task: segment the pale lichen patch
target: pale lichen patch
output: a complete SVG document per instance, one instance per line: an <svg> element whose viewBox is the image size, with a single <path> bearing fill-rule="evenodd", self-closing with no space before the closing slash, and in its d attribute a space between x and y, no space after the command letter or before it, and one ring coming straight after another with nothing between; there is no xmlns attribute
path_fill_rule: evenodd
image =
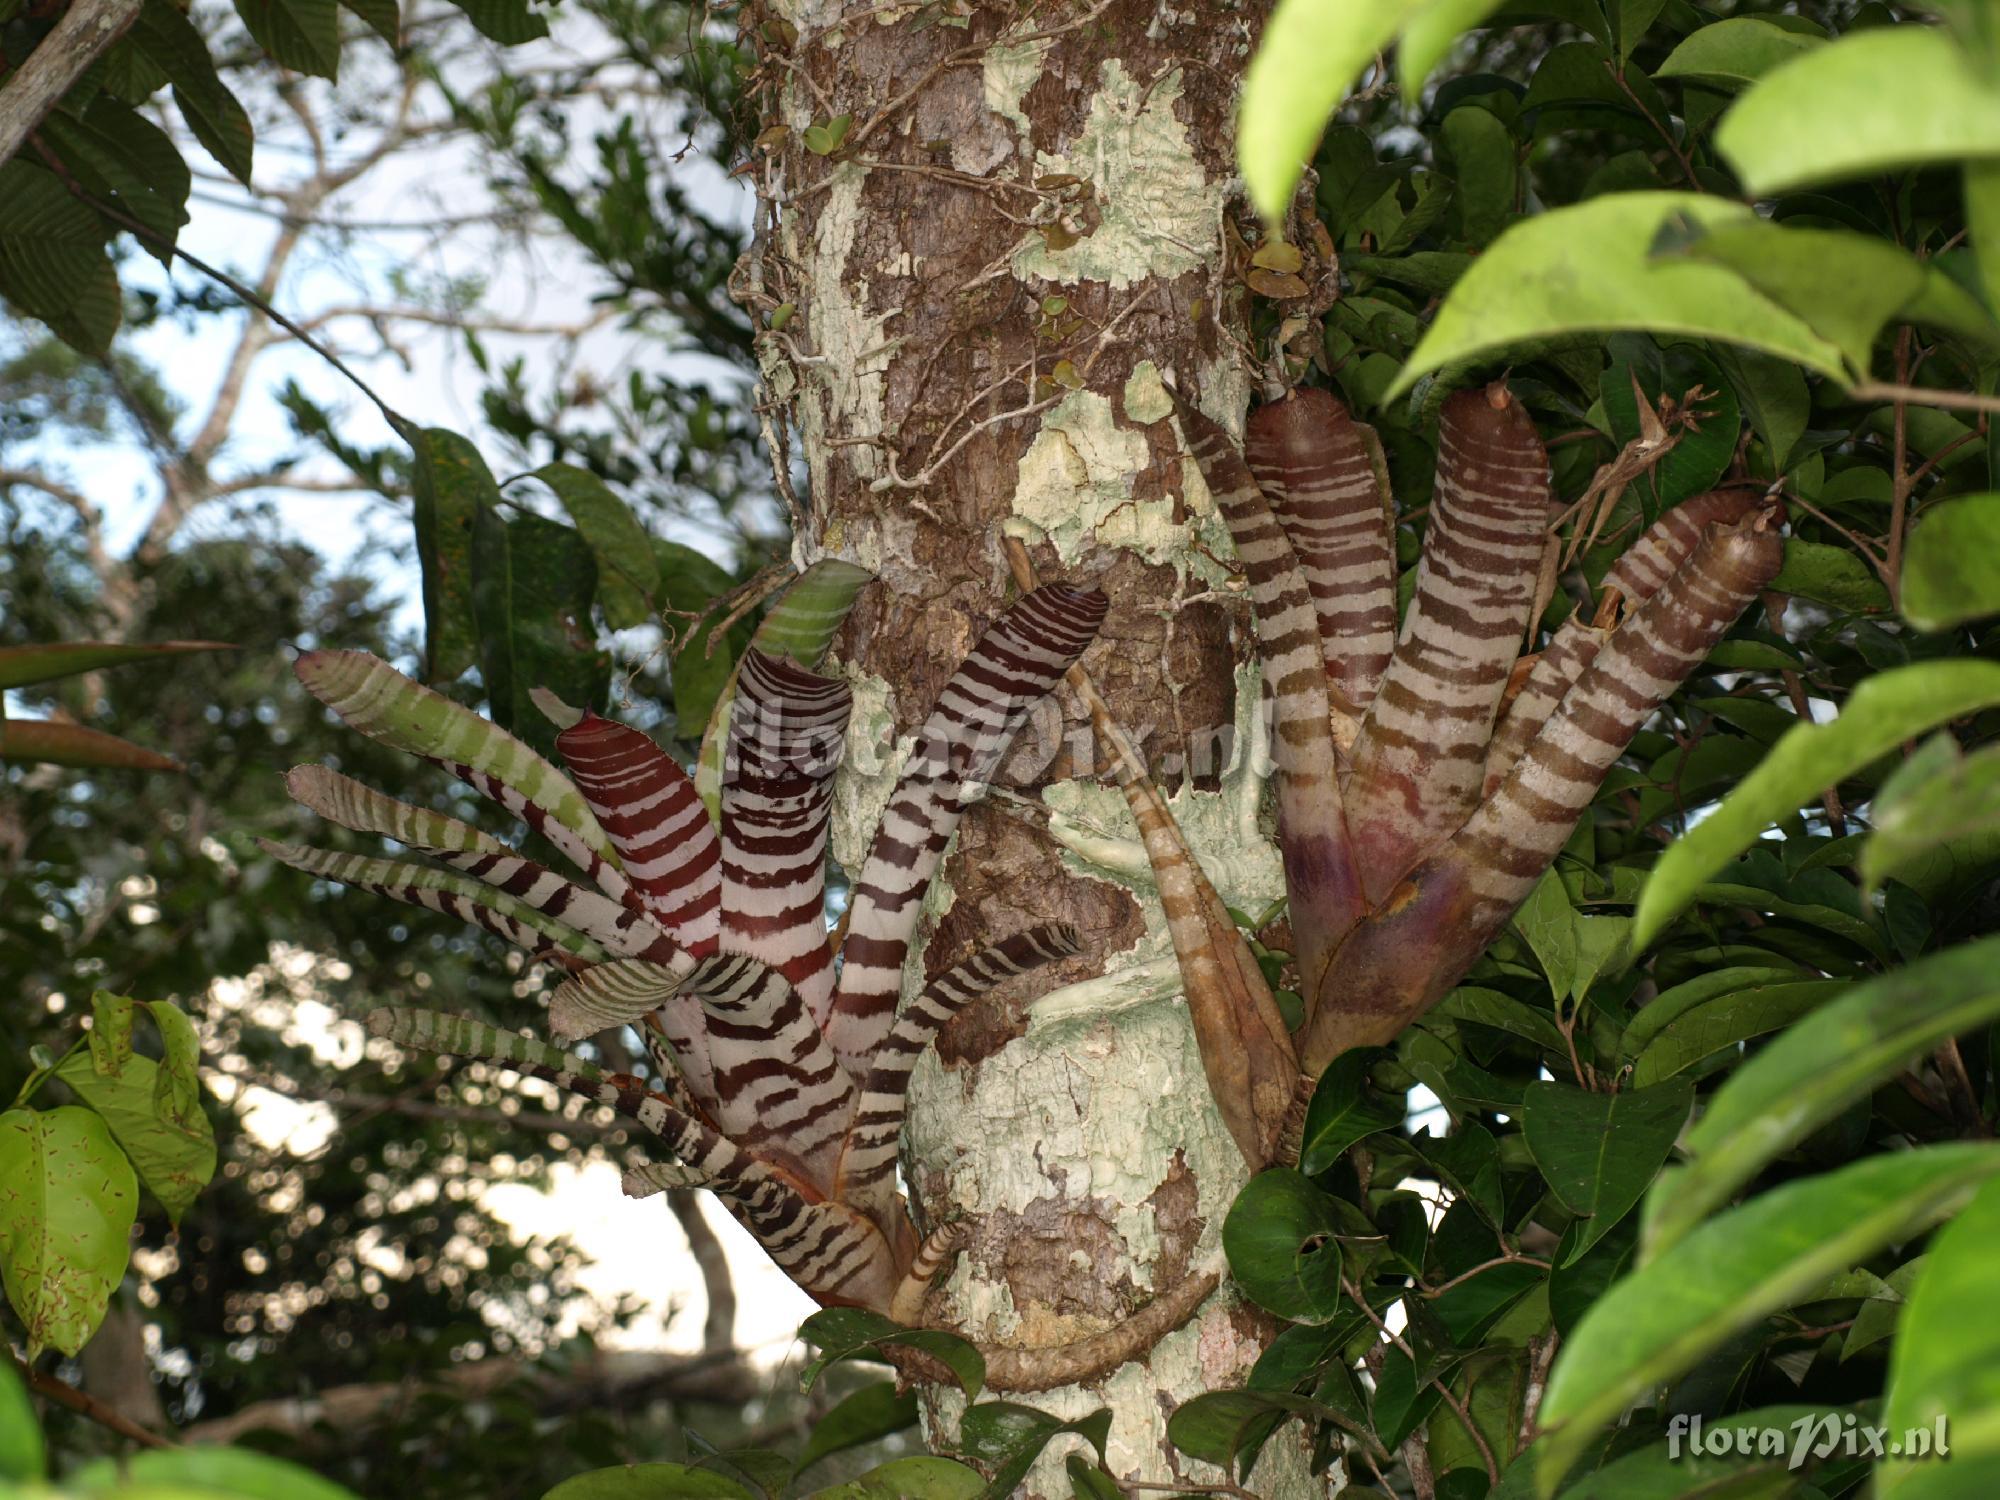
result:
<svg viewBox="0 0 2000 1500"><path fill-rule="evenodd" d="M1224 181L1210 180L1174 107L1184 91L1178 68L1149 83L1130 75L1120 59L1106 60L1083 128L1067 152L1038 152L1037 174L1075 176L1091 184L1102 215L1094 230L1059 250L1050 249L1042 237L1030 237L1014 255L1015 273L1054 282L1100 281L1121 289L1154 277L1172 278L1203 266L1217 238Z"/></svg>
<svg viewBox="0 0 2000 1500"><path fill-rule="evenodd" d="M982 82L984 102L989 110L1010 122L1025 137L1031 127L1023 106L1024 97L1039 79L1043 70L1043 61L1052 44L1048 38L1030 42L1001 42L989 48L982 58Z"/></svg>
<svg viewBox="0 0 2000 1500"><path fill-rule="evenodd" d="M863 228L862 193L867 171L857 163L843 162L832 170L824 207L814 225L809 312L811 348L802 405L816 493L832 491L826 468L834 450L814 439L819 429L833 427L829 414L839 412L844 429L860 433L881 433L885 422L884 387L894 345L886 335L893 313L871 314L871 280L849 264ZM842 448L859 477L872 480L881 473L881 457L872 447L862 444Z"/></svg>
<svg viewBox="0 0 2000 1500"><path fill-rule="evenodd" d="M1143 359L1135 365L1124 387L1123 404L1127 420L1140 425L1150 425L1172 414L1173 405L1157 367L1151 359Z"/></svg>

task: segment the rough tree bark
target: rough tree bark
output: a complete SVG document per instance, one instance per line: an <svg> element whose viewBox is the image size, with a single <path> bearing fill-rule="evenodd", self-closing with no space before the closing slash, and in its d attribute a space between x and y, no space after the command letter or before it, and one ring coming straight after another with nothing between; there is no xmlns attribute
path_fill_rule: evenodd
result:
<svg viewBox="0 0 2000 1500"><path fill-rule="evenodd" d="M795 439L811 483L795 511L798 561L839 555L877 572L842 641L857 708L835 810L835 858L855 869L912 731L975 636L1015 593L1001 541L1023 537L1043 580L1095 584L1111 595L1111 616L1084 664L1151 758L1183 827L1231 905L1256 911L1284 890L1275 851L1258 830L1259 783L1242 762L1224 776L1210 736L1255 702L1247 613L1233 587L1225 530L1171 419L1165 379L1234 429L1250 389L1239 298L1225 282L1225 222L1235 216L1231 127L1237 90L1265 5L1118 0L883 6L864 0L776 0L757 16L770 124L762 141L760 246L738 276L738 292L764 316L765 397L781 456ZM990 936L1057 919L1083 931L1087 954L973 1007L949 1029L913 1085L904 1161L924 1224L964 1219L970 1246L928 1304L927 1320L999 1344L1040 1347L1098 1333L1220 1262L1219 1229L1245 1169L1208 1096L1160 911L1119 792L1098 778L1080 707L1066 693L1062 724L1039 723L1003 771L1001 789L963 823L910 962L931 976ZM1064 1416L1113 1409L1110 1468L1123 1479L1168 1482L1221 1477L1169 1448L1165 1420L1181 1399L1242 1380L1274 1329L1225 1287L1147 1355L1104 1378L1030 1398ZM1280 1436L1260 1463L1252 1487L1272 1500L1325 1493L1295 1436ZM1056 1443L1021 1493L1068 1496ZM949 1441L958 1410L952 1393L928 1393L933 1434Z"/></svg>

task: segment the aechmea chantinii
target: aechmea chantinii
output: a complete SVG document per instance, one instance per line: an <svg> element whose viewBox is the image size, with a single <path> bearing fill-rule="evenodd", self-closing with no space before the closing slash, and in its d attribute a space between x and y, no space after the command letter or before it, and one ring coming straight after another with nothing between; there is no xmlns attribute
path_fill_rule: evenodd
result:
<svg viewBox="0 0 2000 1500"><path fill-rule="evenodd" d="M1013 934L903 998L905 960L927 888L964 807L992 774L1026 714L1090 645L1107 607L1102 593L1052 585L1023 596L982 635L927 719L854 884L838 966L824 917L824 877L832 778L842 758L850 689L786 656L753 649L742 660L730 713L716 819L683 769L638 730L549 702L568 775L497 726L362 653L311 651L296 666L306 686L359 732L442 765L542 835L583 873L581 882L544 867L467 824L387 798L319 765L290 773L295 798L333 823L398 840L427 864L266 843L276 858L318 876L462 917L567 971L547 1010L554 1046L463 1018L402 1009L373 1012L370 1028L406 1046L491 1060L617 1109L659 1139L664 1159L627 1175L635 1196L679 1185L711 1188L789 1276L822 1304L862 1306L913 1323L925 1289L955 1243L948 1226L920 1245L894 1174L907 1080L915 1060L959 1007L1007 977L1078 950L1073 929L1047 925ZM560 1050L561 1041L628 1024L639 1026L662 1082L657 1088ZM850 568L840 611L863 575Z"/></svg>
<svg viewBox="0 0 2000 1500"><path fill-rule="evenodd" d="M1255 606L1271 732L1278 826L1306 1015L1293 1040L1307 1078L1348 1048L1388 1042L1458 982L1542 878L1632 737L1704 659L1779 568L1783 547L1775 512L1754 489L1696 495L1660 516L1604 577L1599 609L1571 616L1538 655L1517 661L1535 611L1553 514L1548 456L1525 410L1499 384L1453 394L1440 411L1437 477L1412 596L1398 629L1393 505L1379 443L1330 393L1303 389L1251 413L1242 452L1213 420L1183 402L1181 426L1231 530Z"/></svg>

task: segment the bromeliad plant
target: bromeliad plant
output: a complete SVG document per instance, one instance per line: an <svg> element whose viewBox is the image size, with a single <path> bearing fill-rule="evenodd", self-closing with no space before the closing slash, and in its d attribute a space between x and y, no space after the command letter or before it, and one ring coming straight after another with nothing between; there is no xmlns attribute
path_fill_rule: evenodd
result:
<svg viewBox="0 0 2000 1500"><path fill-rule="evenodd" d="M1231 530L1256 608L1284 868L1305 1015L1291 1038L1301 1072L1314 1079L1342 1052L1389 1042L1456 984L1541 880L1631 738L1705 657L1779 568L1783 549L1775 512L1754 489L1700 494L1660 516L1605 576L1595 610L1574 612L1542 650L1527 656L1553 581L1554 512L1547 454L1528 415L1503 385L1456 393L1442 404L1436 485L1409 605L1398 630L1394 510L1379 442L1330 393L1304 388L1251 414L1242 452L1213 419L1182 403L1181 426ZM1243 1131L1277 1154L1285 1119L1273 1102ZM1210 1078L1228 1073L1203 1036Z"/></svg>
<svg viewBox="0 0 2000 1500"><path fill-rule="evenodd" d="M813 671L864 575L844 564L824 564L800 581L741 661L730 712L711 725L724 747L713 815L685 771L639 730L543 698L568 775L497 726L364 654L321 650L300 657L303 683L356 730L440 765L514 815L578 867L582 882L554 872L466 823L394 800L319 765L296 768L288 780L294 798L332 823L396 840L428 863L375 858L266 842L274 857L319 877L460 916L565 972L547 1007L548 1044L467 1018L399 1008L371 1013L370 1029L405 1046L492 1061L619 1110L660 1141L665 1158L627 1174L635 1197L675 1186L709 1187L795 1282L825 1306L860 1306L914 1324L927 1286L957 1244L948 1224L921 1239L896 1182L895 1165L910 1068L959 1007L1008 977L1078 950L1075 930L1055 925L1019 931L935 978L903 1004L905 961L927 888L962 811L992 774L1026 714L1090 645L1107 607L1102 593L1051 585L1023 596L981 636L926 720L853 887L839 962L822 913L832 776L840 763L852 695L843 681ZM601 1068L560 1045L630 1023L642 1029L658 1083Z"/></svg>

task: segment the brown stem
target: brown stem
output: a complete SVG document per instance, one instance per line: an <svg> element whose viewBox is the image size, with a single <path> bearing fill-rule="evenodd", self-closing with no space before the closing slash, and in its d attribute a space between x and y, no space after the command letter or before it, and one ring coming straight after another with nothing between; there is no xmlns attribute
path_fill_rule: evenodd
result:
<svg viewBox="0 0 2000 1500"><path fill-rule="evenodd" d="M176 1447L177 1443L138 1424L96 1398L53 1375L37 1371L10 1352L8 1357L33 1390L98 1424L142 1446L153 1448Z"/></svg>
<svg viewBox="0 0 2000 1500"><path fill-rule="evenodd" d="M1992 395L1918 387L1905 384L1864 381L1850 388L1849 395L1858 402L1890 402L1987 413L2000 412L2000 395Z"/></svg>
<svg viewBox="0 0 2000 1500"><path fill-rule="evenodd" d="M74 0L60 20L0 87L0 165L7 162L70 88L128 29L140 12L142 0Z"/></svg>

